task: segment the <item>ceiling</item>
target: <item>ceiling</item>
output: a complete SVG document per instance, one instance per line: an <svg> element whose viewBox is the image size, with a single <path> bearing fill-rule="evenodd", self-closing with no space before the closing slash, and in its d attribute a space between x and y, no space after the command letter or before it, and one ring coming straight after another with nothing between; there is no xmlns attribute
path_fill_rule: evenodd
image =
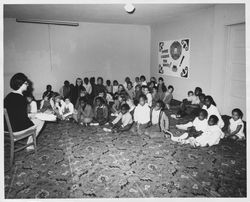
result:
<svg viewBox="0 0 250 202"><path fill-rule="evenodd" d="M149 25L163 23L173 20L178 17L187 15L200 9L208 8L214 5L212 4L133 4L136 8L135 12L131 14L126 13L124 9L124 4L56 4L16 4L18 5L10 4L4 4L4 17L7 18L37 19L50 20L71 21L84 22L113 23L128 24L134 24Z"/></svg>

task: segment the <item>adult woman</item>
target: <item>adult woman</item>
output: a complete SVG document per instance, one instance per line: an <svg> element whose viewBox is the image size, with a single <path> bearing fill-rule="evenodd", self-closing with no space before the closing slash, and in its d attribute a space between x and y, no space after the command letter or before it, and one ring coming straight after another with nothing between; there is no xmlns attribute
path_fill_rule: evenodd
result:
<svg viewBox="0 0 250 202"><path fill-rule="evenodd" d="M10 83L10 87L14 90L6 96L4 100L4 107L7 110L12 127L14 133L15 132L28 130L32 128L36 128L36 135L37 137L42 128L44 124L44 121L35 118L31 118L31 120L28 116L27 109L27 102L24 96L23 97L23 92L27 90L29 83L27 76L22 73L17 73L11 78ZM33 141L32 137L29 137L27 144L31 143ZM34 149L33 145L26 148L29 150ZM6 123L5 124L5 128L7 128Z"/></svg>

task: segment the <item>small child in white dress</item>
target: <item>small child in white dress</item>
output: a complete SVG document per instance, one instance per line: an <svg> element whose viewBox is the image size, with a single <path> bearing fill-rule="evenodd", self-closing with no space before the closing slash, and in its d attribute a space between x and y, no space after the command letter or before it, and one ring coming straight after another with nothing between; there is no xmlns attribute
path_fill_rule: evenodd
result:
<svg viewBox="0 0 250 202"><path fill-rule="evenodd" d="M192 137L187 139L185 142L190 144L194 147L202 147L211 146L219 144L220 140L220 139L224 138L225 135L224 134L218 125L219 118L217 116L213 115L212 114L209 118L208 122L208 126L205 132L204 132L199 136L196 138Z"/></svg>
<svg viewBox="0 0 250 202"><path fill-rule="evenodd" d="M241 110L237 108L232 110L232 117L229 121L229 125L225 135L228 139L229 138L236 140L243 140L245 139L244 130L244 124L242 120L243 114Z"/></svg>

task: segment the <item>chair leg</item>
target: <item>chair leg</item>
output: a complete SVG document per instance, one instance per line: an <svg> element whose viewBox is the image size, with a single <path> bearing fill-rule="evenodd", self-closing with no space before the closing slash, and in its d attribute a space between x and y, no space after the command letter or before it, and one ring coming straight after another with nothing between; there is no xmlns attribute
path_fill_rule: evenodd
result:
<svg viewBox="0 0 250 202"><path fill-rule="evenodd" d="M12 167L14 158L14 141L11 140L10 151L10 167Z"/></svg>

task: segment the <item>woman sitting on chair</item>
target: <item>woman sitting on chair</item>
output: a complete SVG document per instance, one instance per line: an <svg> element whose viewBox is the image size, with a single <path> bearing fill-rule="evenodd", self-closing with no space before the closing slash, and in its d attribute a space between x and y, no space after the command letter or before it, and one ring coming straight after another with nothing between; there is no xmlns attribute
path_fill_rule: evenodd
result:
<svg viewBox="0 0 250 202"><path fill-rule="evenodd" d="M29 81L27 77L27 76L22 73L17 73L11 78L10 83L10 87L14 90L11 92L5 97L4 102L4 109L5 107L9 116L9 117L13 132L17 132L22 131L29 130L33 128L36 128L36 135L37 137L42 128L44 124L44 121L31 117L31 120L28 116L27 109L27 102L24 96L23 97L23 92L27 90L27 88L29 85ZM33 141L32 137L29 137L27 144L31 143ZM26 150L31 150L35 148L33 146L29 146ZM5 129L7 129L6 124L5 122Z"/></svg>

